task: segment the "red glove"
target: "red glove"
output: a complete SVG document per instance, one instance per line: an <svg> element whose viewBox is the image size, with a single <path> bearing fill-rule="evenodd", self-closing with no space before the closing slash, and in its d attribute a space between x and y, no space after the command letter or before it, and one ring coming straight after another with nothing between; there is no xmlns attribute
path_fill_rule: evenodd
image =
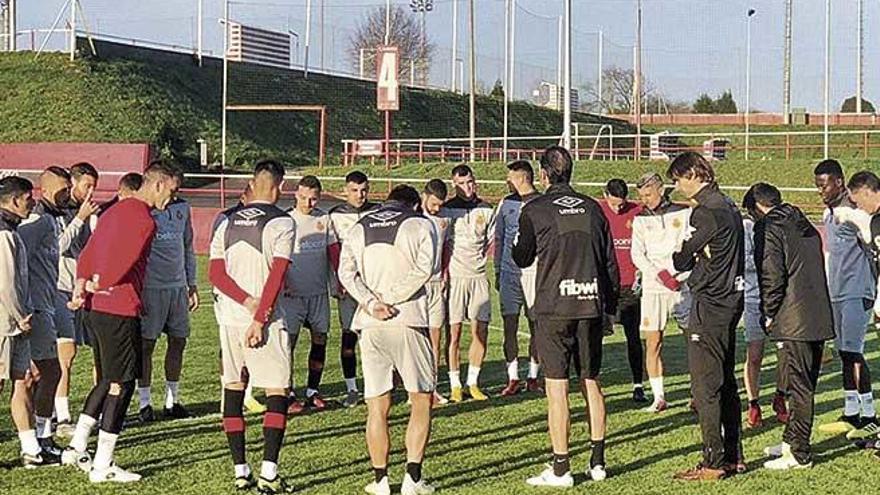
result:
<svg viewBox="0 0 880 495"><path fill-rule="evenodd" d="M658 277L664 286L668 289L672 291L678 291L680 287L680 282L672 275L666 270L662 270L658 275Z"/></svg>

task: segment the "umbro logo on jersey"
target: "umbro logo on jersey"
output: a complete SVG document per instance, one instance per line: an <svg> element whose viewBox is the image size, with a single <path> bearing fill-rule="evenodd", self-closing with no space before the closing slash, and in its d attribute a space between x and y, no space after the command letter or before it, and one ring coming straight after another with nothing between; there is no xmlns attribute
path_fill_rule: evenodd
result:
<svg viewBox="0 0 880 495"><path fill-rule="evenodd" d="M247 208L236 212L236 218L232 223L237 226L256 226L258 218L264 216L266 213L260 209L256 208Z"/></svg>
<svg viewBox="0 0 880 495"><path fill-rule="evenodd" d="M554 204L563 207L557 211L562 215L573 215L586 213L585 209L579 206L585 202L583 199L569 196L564 196L553 201Z"/></svg>
<svg viewBox="0 0 880 495"><path fill-rule="evenodd" d="M396 226L398 222L393 220L402 215L402 212L390 210L385 210L369 214L368 217L378 221L367 224L371 228L381 228Z"/></svg>

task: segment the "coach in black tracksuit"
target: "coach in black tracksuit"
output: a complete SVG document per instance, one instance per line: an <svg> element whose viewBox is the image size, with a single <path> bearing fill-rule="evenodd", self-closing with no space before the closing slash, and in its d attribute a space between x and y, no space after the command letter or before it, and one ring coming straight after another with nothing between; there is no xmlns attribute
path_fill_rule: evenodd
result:
<svg viewBox="0 0 880 495"><path fill-rule="evenodd" d="M711 165L699 154L689 152L678 156L671 164L667 173L681 193L696 202L690 221L690 236L673 256L675 272L692 271L688 282L693 298L687 335L691 391L697 411L703 439L703 460L697 467L677 474L676 478L686 480L720 480L735 471L741 470L741 406L735 374L736 358L735 354L736 330L743 311L744 235L742 217L733 201L719 191Z"/></svg>
<svg viewBox="0 0 880 495"><path fill-rule="evenodd" d="M800 210L788 204L783 204L779 191L771 185L760 183L753 186L746 195L745 205L760 217L754 229L755 248L754 252L761 297L761 310L766 319L768 333L777 343L779 355L778 374L786 376L791 414L783 434L783 445L766 449L771 456L781 458L765 463L765 467L772 469L787 469L800 466L807 467L811 462L810 438L814 413L814 394L820 370L825 340L833 340L834 334L831 305L824 265L824 257L821 236Z"/></svg>
<svg viewBox="0 0 880 495"><path fill-rule="evenodd" d="M563 147L552 147L547 149L541 159L541 181L547 188L545 193L523 205L517 238L511 255L518 267L529 267L537 258L536 281L536 296L533 311L537 325L535 337L538 356L545 375L550 433L554 456L554 467L527 481L533 486L570 486L573 482L570 474L568 456L568 439L570 419L568 399L568 378L572 364L589 407L591 440L593 445L590 475L593 479L604 479L604 463L605 404L598 378L602 357L603 319L615 313L619 290L619 274L608 222L596 201L573 190L569 184L572 170L571 156Z"/></svg>

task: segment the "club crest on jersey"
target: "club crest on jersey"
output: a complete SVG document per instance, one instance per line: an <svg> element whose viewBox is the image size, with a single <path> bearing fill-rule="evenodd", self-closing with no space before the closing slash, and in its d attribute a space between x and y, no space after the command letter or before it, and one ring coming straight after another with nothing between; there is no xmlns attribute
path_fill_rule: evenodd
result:
<svg viewBox="0 0 880 495"><path fill-rule="evenodd" d="M633 223L631 219L629 219L628 221L627 219L625 226L627 230L631 230L632 228Z"/></svg>
<svg viewBox="0 0 880 495"><path fill-rule="evenodd" d="M372 228L388 227L391 226L396 225L397 222L393 220L403 214L401 212L392 210L391 210L385 210L369 214L368 217L378 221L367 224Z"/></svg>
<svg viewBox="0 0 880 495"><path fill-rule="evenodd" d="M682 223L680 219L679 218L675 218L672 222L672 227L675 229L679 229L682 227Z"/></svg>
<svg viewBox="0 0 880 495"><path fill-rule="evenodd" d="M486 219L484 215L480 214L476 216L476 223L478 226L482 226L485 225L486 221Z"/></svg>
<svg viewBox="0 0 880 495"><path fill-rule="evenodd" d="M179 220L183 220L184 217L183 212L179 211L177 211L176 214L177 219Z"/></svg>
<svg viewBox="0 0 880 495"><path fill-rule="evenodd" d="M260 209L256 208L246 208L235 213L237 218L233 220L233 224L237 226L246 226L248 227L257 225L257 219L265 215L266 213Z"/></svg>
<svg viewBox="0 0 880 495"><path fill-rule="evenodd" d="M318 221L315 226L317 231L323 231L325 228L324 222Z"/></svg>
<svg viewBox="0 0 880 495"><path fill-rule="evenodd" d="M564 215L573 215L586 213L586 209L579 206L584 203L583 199L570 196L563 196L553 201L553 204L563 207L558 210L559 214Z"/></svg>

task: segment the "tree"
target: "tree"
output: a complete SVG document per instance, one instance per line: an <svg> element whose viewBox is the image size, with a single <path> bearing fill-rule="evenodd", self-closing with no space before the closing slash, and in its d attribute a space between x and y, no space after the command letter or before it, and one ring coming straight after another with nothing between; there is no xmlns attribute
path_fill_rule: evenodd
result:
<svg viewBox="0 0 880 495"><path fill-rule="evenodd" d="M389 44L399 49L399 63L398 74L401 80L408 80L411 63L415 63L417 74L421 74L422 82L427 84L427 73L435 52L435 45L425 36L423 37L418 18L401 7L397 6L391 9ZM377 48L385 44L385 29L386 13L384 5L371 11L359 23L350 39L347 54L354 70L359 71L362 52L364 57L365 75L375 75L375 55Z"/></svg>
<svg viewBox="0 0 880 495"><path fill-rule="evenodd" d="M582 88L587 95L586 102L582 107L589 111L613 114L628 114L633 112L634 102L634 70L613 66L602 70L603 84L602 100L597 106L598 94L598 89L594 83L585 84ZM650 111L658 107L658 99L663 100L651 82L642 76L641 93L642 105L647 107Z"/></svg>
<svg viewBox="0 0 880 495"><path fill-rule="evenodd" d="M707 94L703 92L693 104L693 109L695 113L702 114L716 113L715 110L715 103L713 99Z"/></svg>
<svg viewBox="0 0 880 495"><path fill-rule="evenodd" d="M841 113L855 113L857 109L856 108L857 96L853 96L846 99L843 103L841 109ZM875 108L871 102L863 98L862 101L862 112L871 114L875 113Z"/></svg>
<svg viewBox="0 0 880 495"><path fill-rule="evenodd" d="M505 94L503 86L501 80L497 79L490 94L490 97L503 100L505 98Z"/></svg>
<svg viewBox="0 0 880 495"><path fill-rule="evenodd" d="M714 103L714 113L723 114L734 114L738 113L737 106L730 90L723 92Z"/></svg>

